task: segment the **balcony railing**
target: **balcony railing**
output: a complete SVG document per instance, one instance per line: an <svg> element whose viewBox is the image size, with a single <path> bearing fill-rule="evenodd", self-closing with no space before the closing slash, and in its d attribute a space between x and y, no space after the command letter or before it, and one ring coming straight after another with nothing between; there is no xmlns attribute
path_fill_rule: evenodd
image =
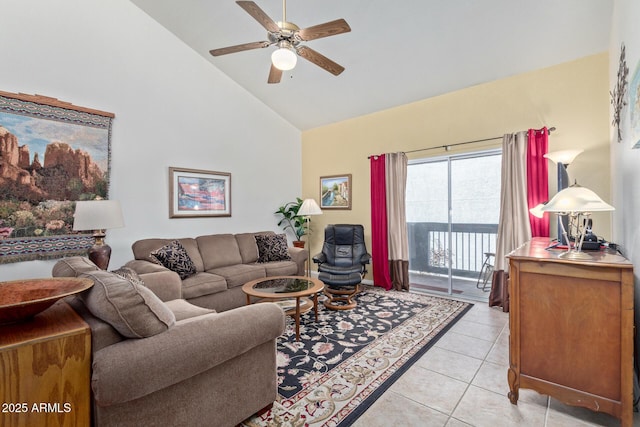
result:
<svg viewBox="0 0 640 427"><path fill-rule="evenodd" d="M451 224L451 248L449 248L448 223L422 222L407 223L410 261L409 266L410 270L424 273L449 274L449 257L451 257L452 276L472 278L477 278L485 258L485 252L495 252L498 224Z"/></svg>

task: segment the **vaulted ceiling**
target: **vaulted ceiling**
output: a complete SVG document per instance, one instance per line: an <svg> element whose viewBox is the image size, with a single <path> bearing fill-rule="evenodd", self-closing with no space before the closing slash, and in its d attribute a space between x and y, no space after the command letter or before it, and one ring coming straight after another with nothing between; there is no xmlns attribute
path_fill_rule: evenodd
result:
<svg viewBox="0 0 640 427"><path fill-rule="evenodd" d="M266 30L232 0L131 0L139 7L232 79L300 130L304 130L386 109L479 84L554 65L608 50L613 2L606 0L288 0L286 20L302 28L342 18L351 26L351 32L304 43L347 69L337 77L300 57L294 70L284 72L281 84L267 84L273 46L216 57L210 55L209 50L243 43L267 40ZM253 0L273 21L282 21L283 3L279 0Z"/></svg>

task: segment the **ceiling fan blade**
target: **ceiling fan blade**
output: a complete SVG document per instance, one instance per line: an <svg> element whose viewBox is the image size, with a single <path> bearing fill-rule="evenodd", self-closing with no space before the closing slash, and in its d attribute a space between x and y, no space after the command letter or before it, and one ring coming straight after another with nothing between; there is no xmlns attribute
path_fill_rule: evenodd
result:
<svg viewBox="0 0 640 427"><path fill-rule="evenodd" d="M211 50L209 51L212 56L219 56L239 52L248 50L261 48L265 48L271 45L272 43L268 41L262 41L260 42L254 42L237 45L216 49Z"/></svg>
<svg viewBox="0 0 640 427"><path fill-rule="evenodd" d="M271 66L268 79L268 83L271 84L280 83L282 75L282 70L276 68L272 63Z"/></svg>
<svg viewBox="0 0 640 427"><path fill-rule="evenodd" d="M352 31L347 22L343 18L329 22L313 26L297 31L297 37L302 41L307 41L344 33Z"/></svg>
<svg viewBox="0 0 640 427"><path fill-rule="evenodd" d="M329 72L337 76L345 70L345 68L331 60L314 50L306 46L299 46L297 49L297 53L302 57L324 69Z"/></svg>
<svg viewBox="0 0 640 427"><path fill-rule="evenodd" d="M257 4L252 1L235 1L241 7L263 26L268 31L274 33L279 32L280 28L278 26Z"/></svg>

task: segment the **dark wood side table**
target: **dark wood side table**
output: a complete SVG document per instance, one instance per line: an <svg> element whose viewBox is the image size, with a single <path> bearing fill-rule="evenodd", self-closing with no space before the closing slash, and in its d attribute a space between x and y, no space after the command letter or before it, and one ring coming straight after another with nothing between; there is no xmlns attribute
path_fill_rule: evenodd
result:
<svg viewBox="0 0 640 427"><path fill-rule="evenodd" d="M0 412L0 425L4 427L41 426L87 426L91 425L90 414L90 385L91 339L89 327L73 309L63 301L59 301L51 307L24 323L0 326Z"/></svg>
<svg viewBox="0 0 640 427"><path fill-rule="evenodd" d="M605 412L619 418L623 427L631 427L633 422L633 386L634 284L633 265L623 257L614 253L599 251L589 252L592 257L588 260L574 260L562 258L560 250L544 250L549 242L548 238L536 238L508 255L510 263L510 351L510 366L508 370L509 396L511 403L517 403L520 388L527 388L552 396L566 404L585 407L595 411Z"/></svg>

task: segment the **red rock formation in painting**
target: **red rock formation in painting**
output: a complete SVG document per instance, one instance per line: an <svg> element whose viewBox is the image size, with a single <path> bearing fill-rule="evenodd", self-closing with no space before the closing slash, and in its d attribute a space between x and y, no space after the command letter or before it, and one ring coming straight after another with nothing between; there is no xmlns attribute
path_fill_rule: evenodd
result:
<svg viewBox="0 0 640 427"><path fill-rule="evenodd" d="M0 159L4 162L10 165L18 166L19 161L19 154L18 139L5 128L0 125Z"/></svg>
<svg viewBox="0 0 640 427"><path fill-rule="evenodd" d="M92 188L98 180L102 179L102 172L96 163L93 162L90 155L86 152L80 149L73 150L71 146L65 143L59 142L55 142L47 146L44 157L44 169L59 167L63 169L69 179L77 178L81 180L85 187Z"/></svg>
<svg viewBox="0 0 640 427"><path fill-rule="evenodd" d="M39 199L74 200L72 192L95 192L96 185L104 180L104 174L88 153L80 149L73 149L69 144L62 142L54 142L47 145L44 157L44 166L36 153L31 163L29 149L26 145L20 146L17 137L9 132L6 128L0 126L0 185L3 189L0 193L0 199L6 199L13 198L34 200Z"/></svg>

